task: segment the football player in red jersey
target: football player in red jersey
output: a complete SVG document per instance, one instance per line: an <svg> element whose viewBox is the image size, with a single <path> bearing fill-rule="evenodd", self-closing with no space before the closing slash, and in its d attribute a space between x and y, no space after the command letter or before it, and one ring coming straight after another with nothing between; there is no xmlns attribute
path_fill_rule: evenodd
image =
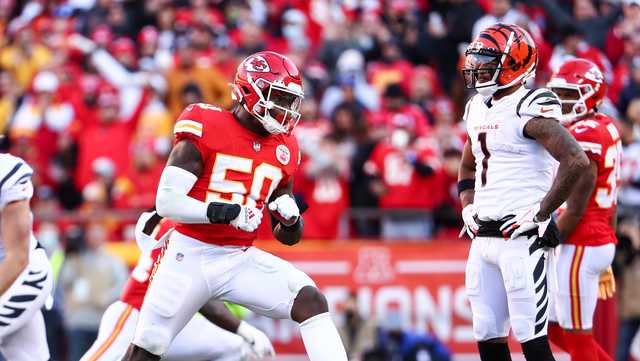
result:
<svg viewBox="0 0 640 361"><path fill-rule="evenodd" d="M552 291L552 299L555 307L551 307L551 318L554 322L549 324L549 339L569 353L573 361L597 361L612 360L595 341L591 332L594 312L599 292L603 287L604 297L611 295L615 288L610 266L613 259L617 241L614 230L617 192L617 186L620 176L620 162L622 146L618 130L612 119L596 110L607 92L603 75L596 64L583 58L565 61L553 75L547 86L558 95L561 101L563 115L562 122L570 131L590 159L589 176L581 178L575 185L557 222L563 244L556 250L557 290Z"/></svg>
<svg viewBox="0 0 640 361"><path fill-rule="evenodd" d="M290 133L300 118L300 104L304 96L300 72L289 59L275 52L266 51L252 54L238 66L232 91L236 104L230 112L208 104L191 104L183 111L175 125L176 141L158 186L156 208L159 215L178 223L166 242L164 255L158 262L148 294L142 306L134 338L124 360L159 360L173 339L198 310L211 298L232 302L273 318L288 318L300 323L301 336L311 361L346 361L347 357L337 330L330 317L326 300L309 277L286 261L252 246L264 207L269 207L274 236L281 242L290 246L299 242L303 224L299 209L292 195L293 176L298 166L300 157L296 140Z"/></svg>
<svg viewBox="0 0 640 361"><path fill-rule="evenodd" d="M183 361L188 360L243 361L250 357L261 358L274 355L274 350L267 336L251 325L234 317L221 301L212 300L204 305L200 312L205 317L197 316L193 317L174 339L167 351L163 356L163 360ZM109 306L102 317L97 339L80 361L119 361L133 338L140 309L148 289L153 265L160 256L162 248L151 249L144 249L140 258L121 294L120 299ZM135 236L138 244L145 248L143 244L152 244L166 236L173 230L175 223L159 216L154 211L143 213L137 222Z"/></svg>

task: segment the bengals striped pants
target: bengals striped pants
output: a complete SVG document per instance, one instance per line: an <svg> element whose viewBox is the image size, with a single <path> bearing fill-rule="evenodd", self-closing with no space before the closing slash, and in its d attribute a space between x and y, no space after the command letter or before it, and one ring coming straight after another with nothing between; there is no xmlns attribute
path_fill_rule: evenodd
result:
<svg viewBox="0 0 640 361"><path fill-rule="evenodd" d="M535 242L536 238L523 236L510 240L494 237L476 237L472 242L465 273L466 292L470 303L473 319L473 335L478 342L501 337L507 337L510 328L520 344L547 334L548 306L549 306L547 276L549 268L548 255L550 251Z"/></svg>

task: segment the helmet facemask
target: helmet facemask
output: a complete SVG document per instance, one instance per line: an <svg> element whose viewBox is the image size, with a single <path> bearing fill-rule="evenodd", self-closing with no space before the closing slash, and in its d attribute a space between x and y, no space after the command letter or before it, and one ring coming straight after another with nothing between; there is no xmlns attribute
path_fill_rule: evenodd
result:
<svg viewBox="0 0 640 361"><path fill-rule="evenodd" d="M595 93L595 89L589 84L576 85L572 84L568 84L562 80L552 79L548 84L548 86L552 91L558 95L562 108L562 116L561 123L564 125L572 123L589 112L589 109L585 101ZM568 112L566 108L570 109Z"/></svg>
<svg viewBox="0 0 640 361"><path fill-rule="evenodd" d="M290 132L296 125L301 117L300 111L302 100L304 96L302 89L298 84L291 83L287 86L283 82L279 81L270 82L264 79L260 78L254 81L250 76L248 82L254 88L255 92L260 98L254 105L252 109L246 109L246 103L243 104L246 110L257 118L268 132L272 134L285 134Z"/></svg>
<svg viewBox="0 0 640 361"><path fill-rule="evenodd" d="M466 59L465 67L462 72L465 82L466 89L474 89L484 96L491 96L498 90L509 88L518 82L523 83L535 74L536 61L523 73L514 79L510 80L507 84L501 84L500 78L503 70L507 70L516 69L520 66L510 54L511 48L514 41L514 33L512 32L507 41L503 53L493 48L486 48L479 42L473 43L465 53Z"/></svg>
<svg viewBox="0 0 640 361"><path fill-rule="evenodd" d="M485 51L482 49L478 51L467 51L465 68L462 70L466 89L475 89L481 94L485 96L491 96L498 88L497 80L500 73L500 54L495 52Z"/></svg>

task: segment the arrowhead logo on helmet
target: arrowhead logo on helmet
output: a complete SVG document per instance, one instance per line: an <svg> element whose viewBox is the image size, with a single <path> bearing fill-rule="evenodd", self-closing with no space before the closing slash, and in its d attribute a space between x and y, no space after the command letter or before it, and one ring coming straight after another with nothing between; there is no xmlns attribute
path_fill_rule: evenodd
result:
<svg viewBox="0 0 640 361"><path fill-rule="evenodd" d="M271 70L268 63L264 57L256 55L257 56L250 57L244 64L246 71L251 72L270 72Z"/></svg>

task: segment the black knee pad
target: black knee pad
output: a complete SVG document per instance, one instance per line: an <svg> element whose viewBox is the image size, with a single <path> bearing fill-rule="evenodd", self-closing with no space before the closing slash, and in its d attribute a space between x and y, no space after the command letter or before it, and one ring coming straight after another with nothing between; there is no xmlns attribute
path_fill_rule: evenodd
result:
<svg viewBox="0 0 640 361"><path fill-rule="evenodd" d="M546 335L528 341L521 344L524 356L527 361L555 361L555 359L550 348L549 342Z"/></svg>
<svg viewBox="0 0 640 361"><path fill-rule="evenodd" d="M511 361L510 351L507 343L503 343L484 341L479 341L478 346L480 357L482 361Z"/></svg>

